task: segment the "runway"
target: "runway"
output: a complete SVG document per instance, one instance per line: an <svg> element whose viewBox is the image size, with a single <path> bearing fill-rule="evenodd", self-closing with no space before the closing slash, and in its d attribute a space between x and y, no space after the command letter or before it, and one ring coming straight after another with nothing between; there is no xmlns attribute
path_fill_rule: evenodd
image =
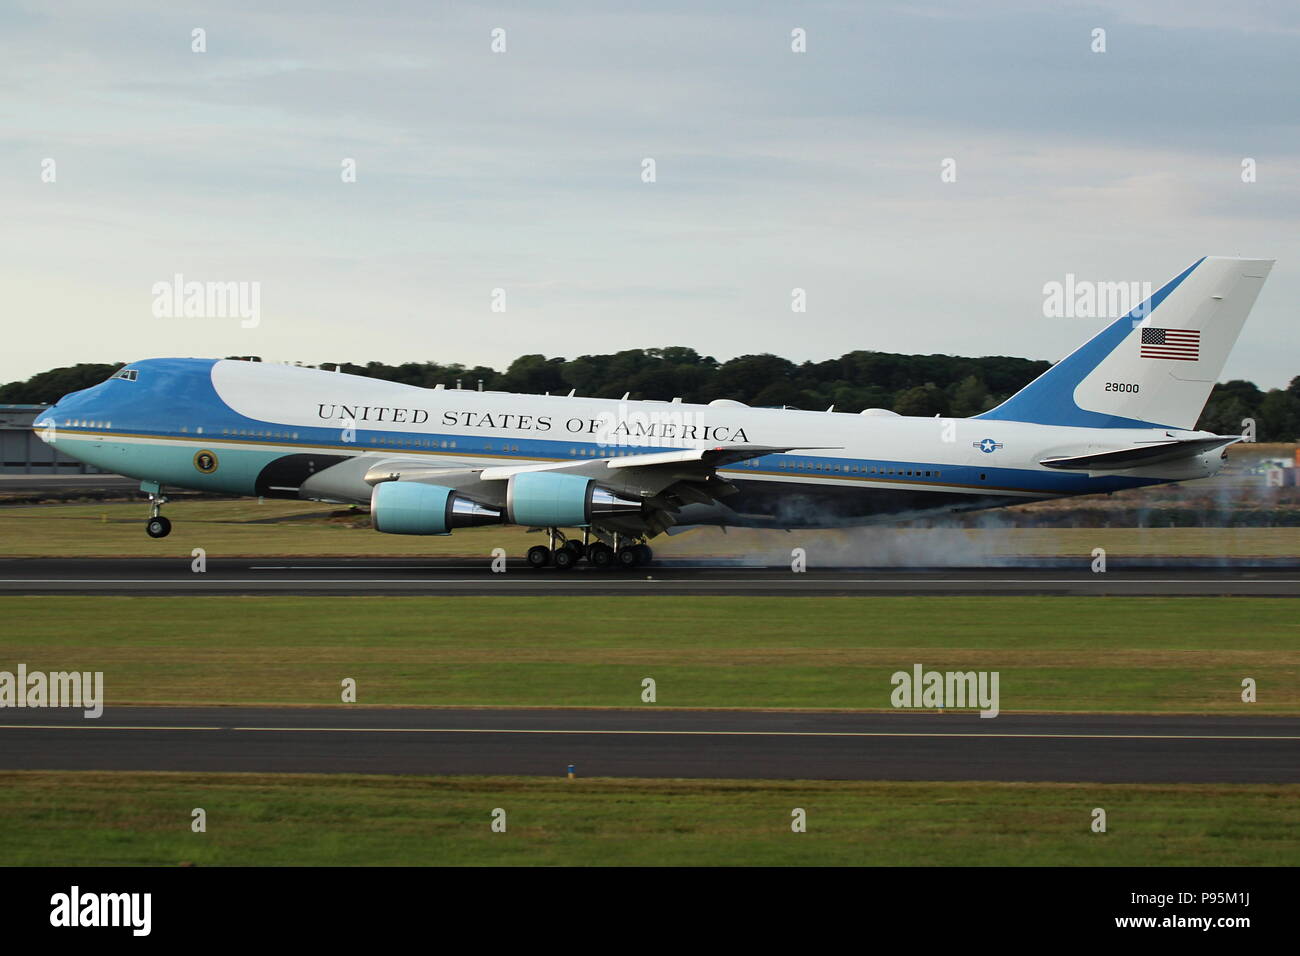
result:
<svg viewBox="0 0 1300 956"><path fill-rule="evenodd" d="M1006 715L984 720L976 714L767 712L658 710L649 705L641 710L191 707L111 707L96 721L68 709L0 709L0 770L83 770L563 775L572 763L581 776L788 779L1300 783L1300 719L1121 715Z"/></svg>
<svg viewBox="0 0 1300 956"><path fill-rule="evenodd" d="M1085 558L1070 566L912 569L886 568L813 568L798 574L785 567L755 567L698 561L664 562L627 572L597 570L586 565L569 572L530 569L518 560L509 562L504 573L493 573L489 559L373 558L208 558L205 572L194 573L189 553L172 558L80 558L0 559L0 594L200 595L211 594L454 595L689 595L796 596L909 595L1241 596L1300 597L1300 568L1285 566L1237 567L1148 566L1112 561L1106 573L1092 573Z"/></svg>

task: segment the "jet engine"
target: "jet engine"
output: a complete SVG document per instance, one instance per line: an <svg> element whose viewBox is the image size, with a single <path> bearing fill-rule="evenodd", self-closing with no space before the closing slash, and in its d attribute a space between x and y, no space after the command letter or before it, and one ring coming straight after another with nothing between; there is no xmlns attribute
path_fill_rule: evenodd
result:
<svg viewBox="0 0 1300 956"><path fill-rule="evenodd" d="M592 479L576 475L542 471L517 473L509 479L506 498L506 516L510 523L534 527L574 527L598 523L601 518L636 516L642 512L642 502L638 499L628 498L600 486Z"/></svg>
<svg viewBox="0 0 1300 956"><path fill-rule="evenodd" d="M450 487L407 481L385 481L376 485L372 491L371 504L372 527L381 532L397 534L438 535L448 534L456 528L502 523L502 512L462 496Z"/></svg>

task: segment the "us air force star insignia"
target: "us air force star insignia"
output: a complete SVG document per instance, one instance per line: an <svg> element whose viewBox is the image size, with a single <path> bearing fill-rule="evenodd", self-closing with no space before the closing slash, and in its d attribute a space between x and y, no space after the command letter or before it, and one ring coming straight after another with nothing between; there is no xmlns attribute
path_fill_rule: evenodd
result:
<svg viewBox="0 0 1300 956"><path fill-rule="evenodd" d="M996 450L1005 447L1003 443L997 442L990 438L985 439L971 443L973 447L977 448L987 454L992 453Z"/></svg>
<svg viewBox="0 0 1300 956"><path fill-rule="evenodd" d="M216 455L212 452L208 450L201 450L195 454L193 461L195 469L204 474L211 474L218 468L218 460Z"/></svg>

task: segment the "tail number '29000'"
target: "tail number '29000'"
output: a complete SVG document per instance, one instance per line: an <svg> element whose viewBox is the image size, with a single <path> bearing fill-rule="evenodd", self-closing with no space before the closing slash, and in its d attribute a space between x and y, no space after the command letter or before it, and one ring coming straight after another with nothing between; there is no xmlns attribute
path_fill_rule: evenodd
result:
<svg viewBox="0 0 1300 956"><path fill-rule="evenodd" d="M1138 393L1140 389L1139 384L1129 383L1106 382L1104 391L1113 392Z"/></svg>

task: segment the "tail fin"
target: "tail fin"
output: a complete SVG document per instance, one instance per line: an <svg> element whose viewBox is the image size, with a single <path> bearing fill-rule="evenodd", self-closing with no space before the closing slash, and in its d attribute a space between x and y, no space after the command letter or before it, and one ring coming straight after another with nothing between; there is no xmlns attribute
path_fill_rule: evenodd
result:
<svg viewBox="0 0 1300 956"><path fill-rule="evenodd" d="M1119 319L997 407L975 418L1087 427L1194 428L1274 260L1206 257L1193 264L1125 317Z"/></svg>

